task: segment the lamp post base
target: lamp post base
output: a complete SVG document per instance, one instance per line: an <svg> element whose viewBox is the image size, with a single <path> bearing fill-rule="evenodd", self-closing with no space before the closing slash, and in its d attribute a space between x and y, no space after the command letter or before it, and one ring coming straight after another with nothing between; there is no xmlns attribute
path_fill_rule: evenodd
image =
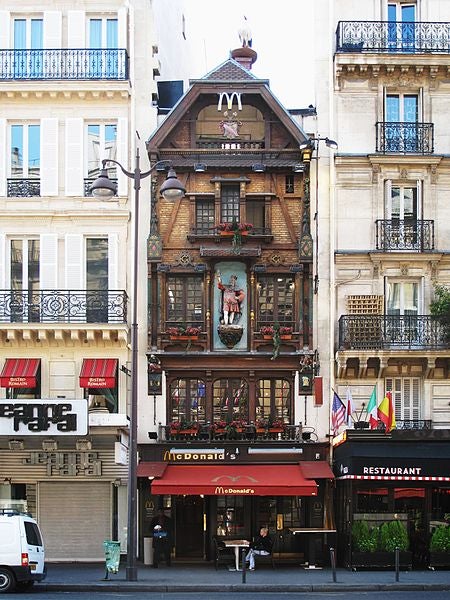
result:
<svg viewBox="0 0 450 600"><path fill-rule="evenodd" d="M129 581L137 581L137 567L135 566L127 566L126 569L126 580Z"/></svg>

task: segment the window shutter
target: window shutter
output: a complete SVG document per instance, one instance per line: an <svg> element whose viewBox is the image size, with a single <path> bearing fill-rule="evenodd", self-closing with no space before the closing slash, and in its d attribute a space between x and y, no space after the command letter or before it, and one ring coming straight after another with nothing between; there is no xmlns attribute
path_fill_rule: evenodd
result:
<svg viewBox="0 0 450 600"><path fill-rule="evenodd" d="M77 10L75 11L68 11L68 48L86 48L86 29L85 12Z"/></svg>
<svg viewBox="0 0 450 600"><path fill-rule="evenodd" d="M41 158L41 196L57 196L59 191L58 180L58 160L59 156L58 139L58 118L42 118L41 123L40 148Z"/></svg>
<svg viewBox="0 0 450 600"><path fill-rule="evenodd" d="M401 415L402 420L412 420L412 392L411 379L407 378L403 378L403 403L402 410L399 414Z"/></svg>
<svg viewBox="0 0 450 600"><path fill-rule="evenodd" d="M57 263L58 253L58 234L40 234L40 290L54 290L58 289L58 267Z"/></svg>
<svg viewBox="0 0 450 600"><path fill-rule="evenodd" d="M6 289L6 236L0 233L0 289Z"/></svg>
<svg viewBox="0 0 450 600"><path fill-rule="evenodd" d="M412 420L418 420L422 418L421 404L420 399L420 378L412 378L412 398L411 402L412 406Z"/></svg>
<svg viewBox="0 0 450 600"><path fill-rule="evenodd" d="M127 10L125 7L121 7L118 11L118 48L127 48Z"/></svg>
<svg viewBox="0 0 450 600"><path fill-rule="evenodd" d="M7 191L6 189L7 167L7 151L8 153L6 138L6 119L0 119L0 196L6 196Z"/></svg>
<svg viewBox="0 0 450 600"><path fill-rule="evenodd" d="M83 118L67 118L65 124L65 192L66 196L84 196L83 163L84 154L83 149Z"/></svg>
<svg viewBox="0 0 450 600"><path fill-rule="evenodd" d="M385 219L389 220L391 219L392 211L392 180L388 179L389 180L385 180Z"/></svg>
<svg viewBox="0 0 450 600"><path fill-rule="evenodd" d="M10 35L11 19L9 11L1 10L0 13L0 48L5 49L10 49Z"/></svg>
<svg viewBox="0 0 450 600"><path fill-rule="evenodd" d="M84 254L83 249L84 239L82 235L78 234L67 234L65 237L65 290L80 290L84 289L84 279L83 258Z"/></svg>
<svg viewBox="0 0 450 600"><path fill-rule="evenodd" d="M127 170L129 161L128 154L128 118L119 118L117 124L117 159ZM122 173L120 169L118 169L118 196L126 196L128 192L128 177Z"/></svg>
<svg viewBox="0 0 450 600"><path fill-rule="evenodd" d="M111 290L118 290L118 246L119 248L118 239L118 233L110 233L108 236L108 288Z"/></svg>
<svg viewBox="0 0 450 600"><path fill-rule="evenodd" d="M422 180L417 180L416 184L417 188L417 219L422 219L424 218L423 214L422 201Z"/></svg>
<svg viewBox="0 0 450 600"><path fill-rule="evenodd" d="M62 20L62 13L59 11L44 11L43 20L43 47L46 49L57 49L61 48Z"/></svg>

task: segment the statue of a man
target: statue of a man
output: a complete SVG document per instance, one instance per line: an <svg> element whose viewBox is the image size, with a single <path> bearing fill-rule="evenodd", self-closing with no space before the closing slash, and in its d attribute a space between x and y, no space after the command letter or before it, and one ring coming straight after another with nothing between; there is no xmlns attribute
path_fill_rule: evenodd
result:
<svg viewBox="0 0 450 600"><path fill-rule="evenodd" d="M223 285L220 273L218 271L216 275L217 279L217 286L222 292L222 316L223 324L230 325L234 323L236 317L241 315L241 305L245 297L244 291L237 286L237 275L231 275L228 285Z"/></svg>

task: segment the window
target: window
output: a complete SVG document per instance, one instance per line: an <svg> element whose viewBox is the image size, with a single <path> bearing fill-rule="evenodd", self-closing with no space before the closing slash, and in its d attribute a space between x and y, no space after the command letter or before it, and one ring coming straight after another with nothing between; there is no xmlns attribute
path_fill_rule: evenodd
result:
<svg viewBox="0 0 450 600"><path fill-rule="evenodd" d="M43 20L39 18L26 19L22 18L14 19L13 26L14 60L14 78L34 78L42 76L43 72L43 55L42 51L43 45Z"/></svg>
<svg viewBox="0 0 450 600"><path fill-rule="evenodd" d="M251 200L247 200L246 205L246 221L253 225L252 233L264 232L265 228L265 200Z"/></svg>
<svg viewBox="0 0 450 600"><path fill-rule="evenodd" d="M240 419L244 420L248 420L248 384L244 379L232 378L223 378L215 381L213 385L213 421L219 421L223 420L229 422Z"/></svg>
<svg viewBox="0 0 450 600"><path fill-rule="evenodd" d="M264 325L277 323L281 325L294 326L293 312L294 308L294 282L292 276L284 276L271 275L267 276L259 276L257 284L257 290L258 328Z"/></svg>
<svg viewBox="0 0 450 600"><path fill-rule="evenodd" d="M196 212L195 223L196 233L201 234L212 234L216 231L214 230L215 222L215 209L213 201L203 200L198 200L196 203Z"/></svg>
<svg viewBox="0 0 450 600"><path fill-rule="evenodd" d="M12 124L10 128L10 158L11 156L10 170L12 178L40 178L40 126L33 124L19 125L21 124Z"/></svg>
<svg viewBox="0 0 450 600"><path fill-rule="evenodd" d="M191 325L194 326L203 325L204 313L203 286L203 278L200 276L169 276L167 280L167 321L166 326L173 326L180 325L184 327Z"/></svg>
<svg viewBox="0 0 450 600"><path fill-rule="evenodd" d="M387 280L386 285L386 312L388 316L385 333L386 339L390 339L391 343L400 347L406 347L412 345L418 345L421 340L419 322L417 317L419 314L419 282L391 281Z"/></svg>
<svg viewBox="0 0 450 600"><path fill-rule="evenodd" d="M28 521L24 521L24 525L26 536L27 544L35 546L41 546L43 545L41 536L38 528L36 524Z"/></svg>
<svg viewBox="0 0 450 600"><path fill-rule="evenodd" d="M419 102L417 94L387 94L386 99L386 109L385 152L417 152L419 139L418 121L419 109Z"/></svg>
<svg viewBox="0 0 450 600"><path fill-rule="evenodd" d="M291 387L289 381L282 379L260 379L257 384L256 393L256 419L281 419L286 423L290 423L291 405Z"/></svg>
<svg viewBox="0 0 450 600"><path fill-rule="evenodd" d="M289 174L285 176L285 193L294 193L294 176L293 174Z"/></svg>
<svg viewBox="0 0 450 600"><path fill-rule="evenodd" d="M396 2L388 3L388 43L391 50L410 52L414 51L415 43L415 31L416 9L415 3L398 1Z"/></svg>
<svg viewBox="0 0 450 600"><path fill-rule="evenodd" d="M87 322L92 323L101 323L108 322L108 238L86 238L86 287L87 291L86 300L86 310Z"/></svg>
<svg viewBox="0 0 450 600"><path fill-rule="evenodd" d="M245 528L244 496L231 496L227 497L223 496L217 496L217 536L239 536L244 537Z"/></svg>
<svg viewBox="0 0 450 600"><path fill-rule="evenodd" d="M239 185L222 185L221 192L221 222L226 222L231 223L234 221L239 222L240 218L240 189Z"/></svg>
<svg viewBox="0 0 450 600"><path fill-rule="evenodd" d="M10 279L11 297L10 302L11 320L17 322L39 322L40 318L40 299L39 295L40 287L40 241L37 239L11 239L9 248L10 256Z"/></svg>
<svg viewBox="0 0 450 600"><path fill-rule="evenodd" d="M193 378L181 378L173 381L170 385L170 420L175 421L206 423L206 388L204 380Z"/></svg>
<svg viewBox="0 0 450 600"><path fill-rule="evenodd" d="M396 420L401 421L419 421L422 417L422 410L420 398L420 378L400 378L387 378L385 382L385 387L386 391L391 391L393 400Z"/></svg>
<svg viewBox="0 0 450 600"><path fill-rule="evenodd" d="M87 166L88 178L94 180L99 176L101 165L103 159L117 159L117 124L89 124L87 127L87 158L88 164ZM114 164L107 165L109 177L113 178L117 177L117 170Z"/></svg>
<svg viewBox="0 0 450 600"><path fill-rule="evenodd" d="M89 55L89 72L91 77L117 77L118 71L118 55L117 51L118 45L118 23L117 18L90 18L88 25L88 32L89 46L92 51Z"/></svg>
<svg viewBox="0 0 450 600"><path fill-rule="evenodd" d="M428 232L423 224L419 227L418 219L420 212L420 196L421 182L419 181L413 185L409 184L397 184L387 180L386 185L386 217L388 221L384 233L384 239L387 246L390 250L420 249L429 236Z"/></svg>

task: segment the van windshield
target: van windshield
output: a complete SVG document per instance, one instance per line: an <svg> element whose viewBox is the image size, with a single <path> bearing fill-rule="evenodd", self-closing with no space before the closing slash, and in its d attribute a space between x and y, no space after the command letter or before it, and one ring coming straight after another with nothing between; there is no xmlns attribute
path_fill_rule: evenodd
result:
<svg viewBox="0 0 450 600"><path fill-rule="evenodd" d="M24 522L27 541L28 545L42 546L42 539L38 528L35 523L28 521Z"/></svg>

